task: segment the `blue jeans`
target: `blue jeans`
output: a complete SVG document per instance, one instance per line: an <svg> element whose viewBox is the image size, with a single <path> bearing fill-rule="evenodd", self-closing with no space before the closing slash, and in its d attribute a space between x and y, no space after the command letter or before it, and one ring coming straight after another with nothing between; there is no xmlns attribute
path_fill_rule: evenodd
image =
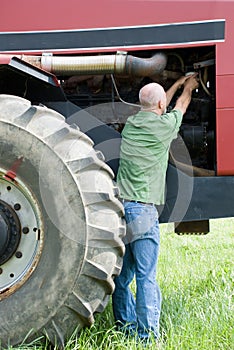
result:
<svg viewBox="0 0 234 350"><path fill-rule="evenodd" d="M138 333L139 338L144 339L148 339L151 333L155 338L159 338L159 322L161 306L161 295L159 287L156 281L156 268L159 251L159 226L157 210L154 205L146 205L135 202L125 202L124 205L127 227L126 242L125 240L126 249L121 272L119 276L115 278L115 289L112 300L114 316L117 324L123 329ZM134 298L129 286L135 276L136 280L136 298Z"/></svg>

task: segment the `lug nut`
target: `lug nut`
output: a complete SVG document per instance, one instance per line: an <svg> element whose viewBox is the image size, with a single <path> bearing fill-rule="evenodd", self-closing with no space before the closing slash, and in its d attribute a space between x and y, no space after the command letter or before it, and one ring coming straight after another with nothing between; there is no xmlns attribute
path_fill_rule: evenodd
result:
<svg viewBox="0 0 234 350"><path fill-rule="evenodd" d="M18 251L15 253L15 255L17 258L21 258L22 256L22 252Z"/></svg>
<svg viewBox="0 0 234 350"><path fill-rule="evenodd" d="M29 233L29 228L28 227L24 227L22 230L23 233L25 234Z"/></svg>
<svg viewBox="0 0 234 350"><path fill-rule="evenodd" d="M18 203L17 202L14 206L14 209L17 211L21 209L21 205Z"/></svg>

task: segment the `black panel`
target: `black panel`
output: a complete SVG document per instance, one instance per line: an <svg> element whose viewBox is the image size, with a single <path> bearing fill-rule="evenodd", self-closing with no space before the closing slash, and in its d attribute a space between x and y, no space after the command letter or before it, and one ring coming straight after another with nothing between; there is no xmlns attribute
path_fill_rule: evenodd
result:
<svg viewBox="0 0 234 350"><path fill-rule="evenodd" d="M221 21L196 22L176 24L160 25L136 27L131 27L115 28L69 31L32 32L8 33L0 33L0 47L2 52L7 51L29 51L33 50L37 51L46 50L65 50L89 48L96 48L100 47L107 48L147 45L175 44L214 41L224 40L224 32L225 20L219 20Z"/></svg>
<svg viewBox="0 0 234 350"><path fill-rule="evenodd" d="M234 192L234 176L222 176L200 177L191 177L178 170L173 166L169 165L167 173L167 198L164 208L159 208L160 214L160 222L165 222L196 221L207 220L213 218L217 218L234 217L234 208L233 204Z"/></svg>
<svg viewBox="0 0 234 350"><path fill-rule="evenodd" d="M15 57L13 57L8 65L1 65L0 74L0 94L10 94L19 96L27 99L33 102L54 101L65 101L66 98L62 89L58 84L56 79L53 75L27 63Z"/></svg>

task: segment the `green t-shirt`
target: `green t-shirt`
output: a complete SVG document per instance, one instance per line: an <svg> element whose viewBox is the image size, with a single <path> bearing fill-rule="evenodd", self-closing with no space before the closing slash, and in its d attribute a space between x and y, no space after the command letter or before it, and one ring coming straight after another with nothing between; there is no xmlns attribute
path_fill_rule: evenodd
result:
<svg viewBox="0 0 234 350"><path fill-rule="evenodd" d="M165 185L166 173L168 164L169 150L172 140L176 138L182 121L182 112L178 110L172 110L170 113L166 113L160 116L152 112L142 111L133 116L129 117L122 132L122 136L120 156L120 163L117 178L117 182L120 189L120 196L125 199L140 201L148 203L153 203L159 205L165 203Z"/></svg>

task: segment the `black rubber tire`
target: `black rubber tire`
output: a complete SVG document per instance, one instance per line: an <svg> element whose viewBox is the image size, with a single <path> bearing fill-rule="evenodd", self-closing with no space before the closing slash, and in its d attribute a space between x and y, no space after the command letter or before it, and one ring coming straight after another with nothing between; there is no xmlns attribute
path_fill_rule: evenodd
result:
<svg viewBox="0 0 234 350"><path fill-rule="evenodd" d="M66 124L64 117L52 110L42 106L33 106L25 99L9 95L0 95L0 168L10 169L15 160L23 156L23 161L17 170L17 175L32 191L41 209L44 226L44 238L43 249L37 266L26 282L14 292L0 300L0 336L2 346L19 344L28 336L30 340L40 335L46 335L51 342L62 346L74 331L94 322L94 313L103 311L114 289L114 277L120 273L124 248L121 238L125 235L125 227L123 219L123 208L117 197L118 191L113 182L112 170L104 163L102 154L94 150L92 141L76 127Z"/></svg>

